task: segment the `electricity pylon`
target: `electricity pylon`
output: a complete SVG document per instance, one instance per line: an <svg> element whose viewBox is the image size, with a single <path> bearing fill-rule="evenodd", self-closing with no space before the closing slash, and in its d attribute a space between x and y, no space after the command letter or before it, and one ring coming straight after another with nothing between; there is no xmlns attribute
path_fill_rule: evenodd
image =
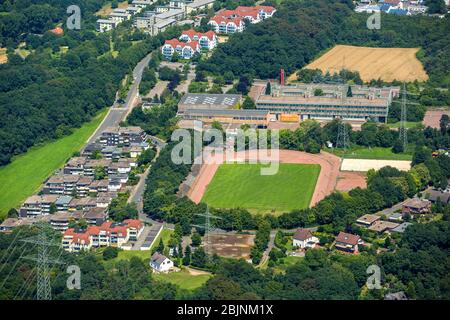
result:
<svg viewBox="0 0 450 320"><path fill-rule="evenodd" d="M403 147L403 151L406 151L406 149L408 145L407 130L408 130L406 125L407 119L407 106L408 104L415 105L420 105L419 103L407 102L407 95L417 95L409 92L407 92L405 83L403 83L401 93L402 97L401 102L397 101L393 101L393 103L401 103L401 112L400 121L399 134L399 138L402 143Z"/></svg>
<svg viewBox="0 0 450 320"><path fill-rule="evenodd" d="M204 235L205 242L204 240L206 252L209 255L210 233L214 228L211 228L211 223L210 219L212 218L221 220L222 218L211 214L209 211L209 207L207 205L206 212L204 213L199 213L194 215L205 217L205 222L203 226L201 225L192 225L192 226L206 230L205 231L205 237Z"/></svg>
<svg viewBox="0 0 450 320"><path fill-rule="evenodd" d="M39 230L39 234L35 236L21 240L22 242L33 244L38 246L38 252L37 256L27 256L22 258L33 261L37 262L37 291L36 296L37 300L51 300L51 284L49 270L50 272L50 265L55 264L65 264L57 259L52 259L49 250L50 247L60 247L60 244L55 242L54 239L48 237L47 233L45 229L45 225L38 225Z"/></svg>

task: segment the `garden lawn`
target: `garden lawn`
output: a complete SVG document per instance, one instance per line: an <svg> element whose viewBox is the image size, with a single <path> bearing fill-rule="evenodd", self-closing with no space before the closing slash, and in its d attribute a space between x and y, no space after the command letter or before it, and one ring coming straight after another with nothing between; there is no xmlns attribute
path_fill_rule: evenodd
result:
<svg viewBox="0 0 450 320"><path fill-rule="evenodd" d="M320 170L320 166L315 164L289 164L281 163L278 172L274 175L261 175L260 167L267 166L262 164L223 164L219 167L205 193L203 197L202 201L215 208L235 208L239 207L248 209L252 212L267 212L278 213L295 209L302 209L308 207L314 191Z"/></svg>
<svg viewBox="0 0 450 320"><path fill-rule="evenodd" d="M0 167L0 218L4 217L9 209L17 207L28 197L37 191L46 178L59 168L72 156L74 152L79 151L101 122L106 114L107 108L93 118L90 122L75 130L72 134L57 140L49 142L41 146L37 146L29 149L26 153L13 158L12 162L6 166Z"/></svg>
<svg viewBox="0 0 450 320"><path fill-rule="evenodd" d="M203 285L213 275L205 273L205 274L194 275L185 270L179 272L161 273L151 275L157 280L171 283L180 287L181 289L192 290L196 289Z"/></svg>

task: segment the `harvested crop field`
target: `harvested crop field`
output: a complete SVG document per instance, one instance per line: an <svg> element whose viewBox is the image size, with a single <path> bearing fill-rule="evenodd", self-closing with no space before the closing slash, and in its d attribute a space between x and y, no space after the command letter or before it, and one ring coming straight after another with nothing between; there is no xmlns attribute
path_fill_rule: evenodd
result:
<svg viewBox="0 0 450 320"><path fill-rule="evenodd" d="M240 258L249 259L251 249L254 244L255 235L247 234L239 234L213 233L209 235L209 240L206 250L212 254L216 254L222 257L233 258Z"/></svg>
<svg viewBox="0 0 450 320"><path fill-rule="evenodd" d="M343 159L341 167L341 171L354 171L365 172L371 169L378 170L386 166L390 166L398 169L404 171L408 171L411 165L411 161L399 160L385 160L363 159Z"/></svg>
<svg viewBox="0 0 450 320"><path fill-rule="evenodd" d="M6 48L0 48L0 64L8 63L7 62L8 60L6 52L7 52Z"/></svg>
<svg viewBox="0 0 450 320"><path fill-rule="evenodd" d="M428 80L428 76L425 71L421 62L417 59L416 54L420 48L380 48L362 47L343 45L337 45L320 57L305 67L308 69L319 69L325 73L328 71L332 74L343 69L354 71L358 71L363 81L367 82L373 79L381 79L388 82L395 80L411 82L415 80L424 81Z"/></svg>

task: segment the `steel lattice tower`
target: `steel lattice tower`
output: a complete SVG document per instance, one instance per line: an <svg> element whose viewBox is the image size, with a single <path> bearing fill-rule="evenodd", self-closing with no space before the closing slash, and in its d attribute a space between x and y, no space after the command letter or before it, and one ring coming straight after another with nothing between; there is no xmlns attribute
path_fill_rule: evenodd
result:
<svg viewBox="0 0 450 320"><path fill-rule="evenodd" d="M50 247L60 247L60 244L55 243L54 239L49 238L45 229L45 225L38 226L40 229L38 236L33 237L22 240L24 242L37 245L38 249L37 257L25 257L23 258L37 262L37 287L36 300L51 300L52 296L51 296L50 267L51 264L64 264L58 260L51 258L49 250Z"/></svg>
<svg viewBox="0 0 450 320"><path fill-rule="evenodd" d="M407 118L406 95L407 94L406 90L405 83L403 83L402 97L401 110L400 126L399 133L399 138L402 142L403 146L403 151L405 151L407 147L408 143L407 136L407 131L406 122Z"/></svg>
<svg viewBox="0 0 450 320"><path fill-rule="evenodd" d="M204 240L205 245L206 253L209 254L210 234L213 229L212 227L211 229L211 218L217 219L221 219L223 218L217 216L211 215L210 210L209 212L209 208L207 205L206 212L204 213L195 214L195 215L204 217L205 218L205 222L203 226L201 225L192 225L195 227L200 228L205 230L205 237L204 235L205 242Z"/></svg>

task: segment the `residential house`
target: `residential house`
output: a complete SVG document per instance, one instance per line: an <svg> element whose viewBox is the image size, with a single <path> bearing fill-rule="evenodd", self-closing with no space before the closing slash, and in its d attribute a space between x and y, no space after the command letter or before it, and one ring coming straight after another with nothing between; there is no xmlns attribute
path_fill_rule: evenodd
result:
<svg viewBox="0 0 450 320"><path fill-rule="evenodd" d="M408 222L404 222L400 224L396 227L391 230L393 232L404 233L404 232L407 228L408 227L413 224Z"/></svg>
<svg viewBox="0 0 450 320"><path fill-rule="evenodd" d="M193 29L189 29L182 32L181 37L180 35L179 40L187 42L196 41L198 41L199 45L201 49L211 50L217 46L217 38L214 32L213 31L209 31L205 33L197 32Z"/></svg>
<svg viewBox="0 0 450 320"><path fill-rule="evenodd" d="M242 32L244 30L245 26L243 19L239 17L234 18L230 18L221 16L213 16L208 23L213 29L216 33L225 34L230 34L238 32Z"/></svg>
<svg viewBox="0 0 450 320"><path fill-rule="evenodd" d="M163 45L161 50L163 55L166 59L171 59L175 52L183 59L190 59L196 54L200 53L200 47L198 41L184 42L180 41L177 39L170 40L166 40L164 45Z"/></svg>
<svg viewBox="0 0 450 320"><path fill-rule="evenodd" d="M54 230L60 231L62 232L67 230L69 226L70 221L74 219L73 215L68 212L64 212L60 211L50 216L50 221L49 219L50 224Z"/></svg>
<svg viewBox="0 0 450 320"><path fill-rule="evenodd" d="M202 10L210 9L213 8L215 0L196 0L188 4L187 2L185 5L185 10L186 14L190 14L190 13Z"/></svg>
<svg viewBox="0 0 450 320"><path fill-rule="evenodd" d="M50 194L43 195L33 195L26 199L19 211L20 217L29 217L33 216L46 215L50 214L51 208L55 203L59 197L58 195Z"/></svg>
<svg viewBox="0 0 450 320"><path fill-rule="evenodd" d="M111 176L110 178L109 176L108 191L115 192L119 191L121 189L122 185L121 179L117 176Z"/></svg>
<svg viewBox="0 0 450 320"><path fill-rule="evenodd" d="M69 210L73 211L78 210L88 210L88 209L97 207L97 203L95 198L89 197L85 197L83 198L76 198L72 199L69 205Z"/></svg>
<svg viewBox="0 0 450 320"><path fill-rule="evenodd" d="M130 229L134 236L139 235L143 229L143 224L138 220L129 219L121 223L117 223L109 221L105 221L101 225L97 226L90 225L86 229L80 230L69 228L64 232L62 240L62 245L65 250L71 252L78 252L84 250L88 250L93 247L104 247L111 246L120 248L130 240Z"/></svg>
<svg viewBox="0 0 450 320"><path fill-rule="evenodd" d="M371 214L365 214L357 219L356 222L359 225L365 227L369 227L372 225L381 218L380 216Z"/></svg>
<svg viewBox="0 0 450 320"><path fill-rule="evenodd" d="M76 193L76 185L81 176L78 175L66 174L58 174L50 177L45 184L42 193L45 194L49 194L70 195Z"/></svg>
<svg viewBox="0 0 450 320"><path fill-rule="evenodd" d="M369 230L374 231L378 233L382 233L386 231L389 231L399 226L399 224L394 222L378 220L379 221L375 221L372 225L367 228Z"/></svg>
<svg viewBox="0 0 450 320"><path fill-rule="evenodd" d="M131 19L131 15L125 12L114 12L113 10L113 12L109 14L109 15L110 20L117 21L115 22L121 23L130 19Z"/></svg>
<svg viewBox="0 0 450 320"><path fill-rule="evenodd" d="M97 22L97 31L103 33L103 32L107 32L115 28L118 24L119 23L115 20L105 19L98 19Z"/></svg>
<svg viewBox="0 0 450 320"><path fill-rule="evenodd" d="M97 168L101 168L105 169L109 167L113 160L109 159L93 159L87 161L84 167L84 175L87 176L91 176L95 175L95 171Z"/></svg>
<svg viewBox="0 0 450 320"><path fill-rule="evenodd" d="M90 186L94 179L92 176L82 176L76 183L76 196L79 197L85 197L89 194L90 190Z"/></svg>
<svg viewBox="0 0 450 320"><path fill-rule="evenodd" d="M173 261L170 260L170 259L163 255L157 252L155 252L152 256L150 261L150 265L155 271L160 272L167 272L174 267Z"/></svg>
<svg viewBox="0 0 450 320"><path fill-rule="evenodd" d="M144 8L151 5L152 4L157 1L151 0L133 0L131 4L135 7Z"/></svg>
<svg viewBox="0 0 450 320"><path fill-rule="evenodd" d="M336 238L335 239L335 248L341 251L355 254L359 253L359 244L362 244L362 241L358 235L349 234L349 233L340 232Z"/></svg>
<svg viewBox="0 0 450 320"><path fill-rule="evenodd" d="M107 192L108 190L108 186L109 182L108 179L103 179L99 180L93 180L89 186L89 193L94 193Z"/></svg>
<svg viewBox="0 0 450 320"><path fill-rule="evenodd" d="M139 127L135 126L130 126L128 127L121 127L117 128L113 127L108 128L103 131L99 139L100 144L104 146L129 146L133 143L140 143L145 142L146 138L145 131Z"/></svg>
<svg viewBox="0 0 450 320"><path fill-rule="evenodd" d="M445 204L449 203L450 196L450 192L445 192L440 190L436 190L432 188L429 188L423 192L425 196L425 198L432 202L432 203L436 203L438 200Z"/></svg>
<svg viewBox="0 0 450 320"><path fill-rule="evenodd" d="M84 171L84 166L87 160L86 157L73 157L66 163L63 169L63 174L65 174L82 175Z"/></svg>
<svg viewBox="0 0 450 320"><path fill-rule="evenodd" d="M301 248L302 249L309 248L313 248L320 242L318 238L312 235L311 231L306 229L297 229L294 235L293 236L293 247Z"/></svg>
<svg viewBox="0 0 450 320"><path fill-rule="evenodd" d="M73 198L71 196L65 195L64 196L60 196L55 202L56 208L58 211L65 211L69 210L70 204Z"/></svg>
<svg viewBox="0 0 450 320"><path fill-rule="evenodd" d="M125 10L127 11L125 12L131 15L134 15L141 12L142 10L142 8L141 7L133 6L128 6Z"/></svg>
<svg viewBox="0 0 450 320"><path fill-rule="evenodd" d="M431 208L431 203L430 201L425 199L413 198L414 199L409 199L404 202L402 206L402 213L405 214L411 214L409 215L418 214L425 214L430 212Z"/></svg>

